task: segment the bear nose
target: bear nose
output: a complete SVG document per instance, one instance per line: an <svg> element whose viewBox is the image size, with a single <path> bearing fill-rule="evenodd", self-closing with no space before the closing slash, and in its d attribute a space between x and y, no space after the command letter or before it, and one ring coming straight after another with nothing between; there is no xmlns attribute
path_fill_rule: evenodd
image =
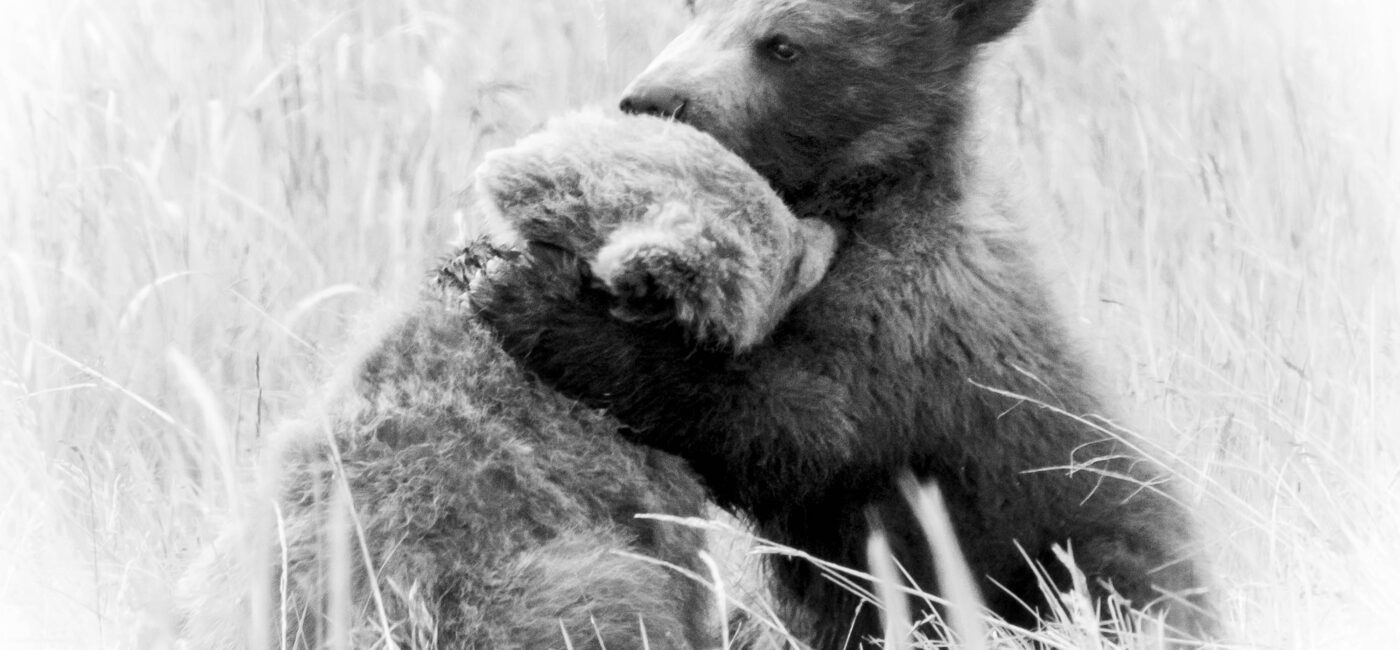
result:
<svg viewBox="0 0 1400 650"><path fill-rule="evenodd" d="M674 90L665 88L641 88L630 92L621 100L620 107L624 112L631 114L643 114L678 120L683 120L683 114L688 100L682 95Z"/></svg>

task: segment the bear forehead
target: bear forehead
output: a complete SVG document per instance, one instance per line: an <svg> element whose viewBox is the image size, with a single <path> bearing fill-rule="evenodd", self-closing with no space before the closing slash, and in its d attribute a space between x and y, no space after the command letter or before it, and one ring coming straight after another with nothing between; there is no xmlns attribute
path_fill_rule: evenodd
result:
<svg viewBox="0 0 1400 650"><path fill-rule="evenodd" d="M697 19L730 34L762 36L778 33L789 35L808 34L830 34L834 32L875 29L896 30L902 25L908 25L921 7L931 4L927 2L886 0L693 0L688 3Z"/></svg>

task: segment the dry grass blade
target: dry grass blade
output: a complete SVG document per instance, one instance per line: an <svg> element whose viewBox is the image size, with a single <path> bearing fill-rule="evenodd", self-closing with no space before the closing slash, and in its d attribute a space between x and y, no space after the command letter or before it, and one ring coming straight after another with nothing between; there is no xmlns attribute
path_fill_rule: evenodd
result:
<svg viewBox="0 0 1400 650"><path fill-rule="evenodd" d="M874 579L875 593L880 604L885 633L884 646L887 650L904 650L912 647L912 617L907 597L901 588L903 575L897 568L897 564L889 545L886 533L881 527L876 527L867 542L867 556Z"/></svg>
<svg viewBox="0 0 1400 650"><path fill-rule="evenodd" d="M929 542L938 573L940 595L948 602L947 622L961 650L983 650L987 648L988 631L985 622L985 609L974 578L961 552L946 506L936 485L931 483L920 486L912 475L905 475L900 482L902 492L913 508Z"/></svg>

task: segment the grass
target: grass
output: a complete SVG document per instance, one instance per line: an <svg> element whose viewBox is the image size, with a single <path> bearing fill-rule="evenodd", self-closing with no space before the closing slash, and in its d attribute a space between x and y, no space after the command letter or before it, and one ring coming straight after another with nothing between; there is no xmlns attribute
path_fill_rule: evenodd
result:
<svg viewBox="0 0 1400 650"><path fill-rule="evenodd" d="M509 142L549 115L583 103L609 102L684 21L673 3L590 0L241 3L157 0L0 1L6 31L0 61L0 422L0 647L157 648L170 644L170 588L187 557L216 531L254 449L280 417L296 409L366 312L416 281L453 231L450 215L438 211L484 151ZM981 133L989 170L1010 179L1056 275L1127 411L1160 455L1178 461L1189 497L1200 513L1228 618L1242 643L1263 648L1393 648L1400 636L1387 617L1400 610L1400 348L1400 284L1400 88L1389 31L1400 11L1383 2L1144 0L1131 3L1046 0L1035 19L988 61Z"/></svg>

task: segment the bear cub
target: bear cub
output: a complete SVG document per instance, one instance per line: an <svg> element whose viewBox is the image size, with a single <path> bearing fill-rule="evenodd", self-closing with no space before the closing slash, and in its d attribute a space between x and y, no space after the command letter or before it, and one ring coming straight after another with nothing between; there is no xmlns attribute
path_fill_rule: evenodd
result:
<svg viewBox="0 0 1400 650"><path fill-rule="evenodd" d="M479 171L467 218L490 222L502 239L522 243L518 252L473 243L441 269L438 285L379 334L307 414L281 428L265 457L264 483L248 502L246 525L230 527L183 578L184 639L192 648L227 649L269 647L540 648L696 650L716 646L719 629L707 589L662 562L705 574L698 553L705 548L703 532L634 516L642 512L699 517L706 505L703 491L687 464L673 456L629 443L617 435L618 421L543 386L510 358L475 316L465 294L485 268L504 259L557 266L556 271L590 277L611 311L631 321L673 323L689 340L725 356L760 343L794 299L820 280L835 248L833 229L796 220L758 174L715 141L690 127L649 118L588 113L562 118L513 148L491 153Z"/></svg>
<svg viewBox="0 0 1400 650"><path fill-rule="evenodd" d="M765 342L738 356L697 347L676 329L612 316L595 288L551 266L521 261L502 265L472 296L509 353L551 385L619 417L631 439L687 459L719 504L750 517L762 535L840 564L862 567L872 511L884 525L897 558L917 588L933 591L938 583L924 537L896 483L905 471L941 487L970 566L991 609L1013 623L1033 627L1047 608L1033 563L1045 567L1060 590L1070 585L1052 549L1070 546L1096 598L1115 596L1134 610L1165 618L1171 637L1209 637L1212 623L1190 515L1172 491L1169 472L1091 421L1115 410L1097 383L1013 216L979 181L965 136L973 75L982 46L1002 38L1032 11L1033 0L694 0L692 22L625 91L623 109L673 118L709 133L763 174L800 219L828 221L850 229L823 281L794 305ZM882 635L877 613L803 560L775 556L772 565L778 589L814 648L836 649Z"/></svg>

